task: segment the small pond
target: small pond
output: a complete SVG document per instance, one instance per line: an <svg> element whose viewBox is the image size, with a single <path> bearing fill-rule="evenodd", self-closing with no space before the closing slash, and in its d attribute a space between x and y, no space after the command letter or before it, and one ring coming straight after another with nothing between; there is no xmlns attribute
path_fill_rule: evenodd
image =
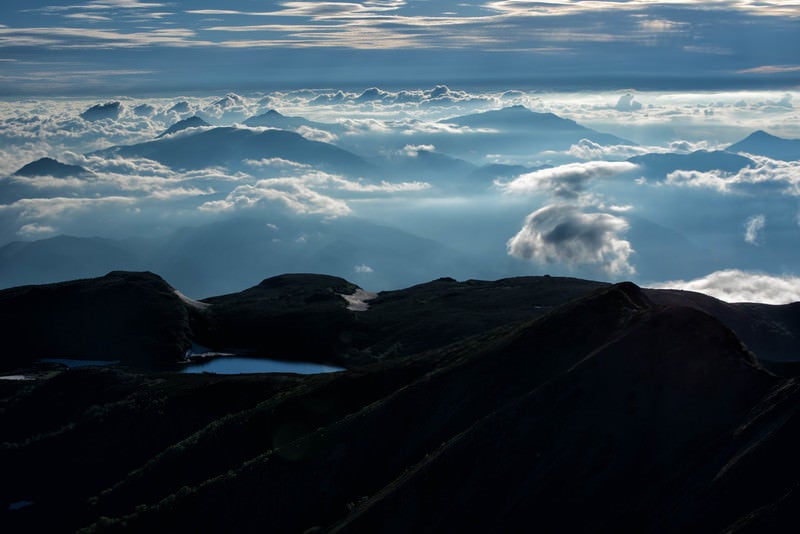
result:
<svg viewBox="0 0 800 534"><path fill-rule="evenodd" d="M120 363L119 360L114 361L98 360L61 359L45 358L40 360L40 362L47 363L55 363L64 365L70 368L90 366L103 366L114 365Z"/></svg>
<svg viewBox="0 0 800 534"><path fill-rule="evenodd" d="M233 374L260 373L283 373L312 374L336 372L344 370L343 368L307 362L292 362L260 358L242 357L221 357L198 363L188 364L179 371L183 373L198 373Z"/></svg>

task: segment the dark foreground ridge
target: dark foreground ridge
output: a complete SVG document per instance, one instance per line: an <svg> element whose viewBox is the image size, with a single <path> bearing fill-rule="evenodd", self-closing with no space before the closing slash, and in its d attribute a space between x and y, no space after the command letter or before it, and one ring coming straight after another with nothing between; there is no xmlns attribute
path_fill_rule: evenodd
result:
<svg viewBox="0 0 800 534"><path fill-rule="evenodd" d="M566 278L534 277L485 282L444 279L376 296L366 311L352 311L343 297L359 289L339 277L283 274L242 292L196 302L178 294L156 274L115 272L99 279L0 291L2 322L21 317L6 336L16 343L13 353L54 329L52 346L87 347L127 338L129 361L140 366L72 369L39 366L13 371L37 376L37 381L0 381L0 518L5 531L65 531L476 532L505 532L519 530L617 532L754 532L787 529L796 522L800 391L795 378L782 378L764 368L758 347L780 352L790 344L795 307L726 304L694 293L643 290L630 283L613 285ZM159 339L171 347L204 343L311 358L345 364L349 371L322 375L185 375L143 368ZM781 331L782 341L769 343L743 326L756 319ZM147 342L137 348L121 324L133 324ZM138 322L132 311L149 309L159 320ZM17 356L15 366L32 365L32 360ZM757 348L740 340L750 334Z"/></svg>

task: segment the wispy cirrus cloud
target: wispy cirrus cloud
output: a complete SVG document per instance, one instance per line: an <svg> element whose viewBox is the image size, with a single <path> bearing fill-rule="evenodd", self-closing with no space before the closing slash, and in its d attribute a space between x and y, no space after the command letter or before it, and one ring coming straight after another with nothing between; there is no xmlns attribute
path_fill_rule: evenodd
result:
<svg viewBox="0 0 800 534"><path fill-rule="evenodd" d="M123 32L114 30L79 27L40 27L18 28L0 28L0 45L13 46L24 46L28 43L35 45L43 44L57 48L95 48L102 45L117 48L127 48L153 46L199 46L212 45L212 42L193 39L197 34L194 30L179 28L160 28L147 31Z"/></svg>
<svg viewBox="0 0 800 534"><path fill-rule="evenodd" d="M784 65L780 66L776 65L766 65L757 67L745 69L737 71L740 74L774 74L796 72L800 72L800 66L796 65Z"/></svg>

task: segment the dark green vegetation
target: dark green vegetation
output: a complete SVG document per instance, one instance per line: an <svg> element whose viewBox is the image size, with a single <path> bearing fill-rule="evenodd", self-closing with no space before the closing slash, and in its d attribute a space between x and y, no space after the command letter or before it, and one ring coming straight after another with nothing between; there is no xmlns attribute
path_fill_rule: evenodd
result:
<svg viewBox="0 0 800 534"><path fill-rule="evenodd" d="M284 274L243 292L205 300L207 308L181 299L155 274L113 273L102 279L12 290L18 306L26 294L114 291L128 284L162 312L161 324L185 325L180 334L190 340L347 364L348 371L324 375L186 375L132 368L40 369L42 379L25 382L0 382L0 471L0 513L9 531L271 531L415 532L544 530L625 532L756 531L785 527L796 519L800 391L796 379L765 370L761 354L795 360L798 306L732 305L687 292L642 290L631 283L612 285L573 279L542 277L460 282L446 278L399 291L381 293L364 312L349 311L340 295L357 289L339 277ZM12 512L6 506L23 501L34 503ZM96 337L100 332L89 329L73 336ZM0 306L10 301L8 291L0 293ZM784 362L779 371L790 374L792 365Z"/></svg>

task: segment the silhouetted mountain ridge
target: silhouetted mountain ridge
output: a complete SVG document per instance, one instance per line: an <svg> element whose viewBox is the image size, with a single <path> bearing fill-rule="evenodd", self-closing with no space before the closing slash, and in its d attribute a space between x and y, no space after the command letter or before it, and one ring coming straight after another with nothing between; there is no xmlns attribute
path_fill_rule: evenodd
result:
<svg viewBox="0 0 800 534"><path fill-rule="evenodd" d="M14 174L20 176L32 177L33 176L51 176L59 178L78 177L84 177L94 174L81 166L65 164L58 161L52 158L44 157L27 164L17 170Z"/></svg>
<svg viewBox="0 0 800 534"><path fill-rule="evenodd" d="M193 116L186 119L181 120L177 122L164 131L164 132L157 136L158 139L190 128L207 127L211 126L208 122L197 116Z"/></svg>
<svg viewBox="0 0 800 534"><path fill-rule="evenodd" d="M342 278L315 274L273 276L244 291L205 299L200 303L185 300L161 278L151 274L114 272L99 278L37 286L24 286L0 291L0 314L12 327L7 342L19 359L0 363L7 368L35 358L35 354L84 359L120 359L136 365L171 364L181 359L193 343L218 351L241 350L254 355L293 360L306 360L345 366L406 357L463 340L479 333L559 312L559 306L610 286L599 282L553 277L522 277L491 281L442 279L396 291L381 292L369 305L369 312L351 312L342 296L354 293L359 287ZM735 331L753 352L765 360L792 361L792 350L800 336L800 305L728 304L698 293L657 290L642 291L628 283L616 286L628 300L620 303L620 307L685 307L709 314ZM60 325L53 337L46 334L54 323ZM96 294L96 309L84 295ZM126 340L115 347L113 335ZM61 315L71 318L65 323L56 319Z"/></svg>
<svg viewBox="0 0 800 534"><path fill-rule="evenodd" d="M157 310L172 310L181 302L192 332L262 335L275 347L289 324L295 324L284 340L360 351L360 362L345 372L311 376L275 375L213 376L96 368L42 371L35 381L5 384L0 394L3 485L0 503L31 502L19 510L0 508L0 517L11 529L115 531L197 530L375 532L512 531L525 525L569 531L721 531L766 525L782 531L794 524L792 492L800 471L796 456L800 389L793 379L781 379L765 371L730 329L677 292L644 291L632 283L609 284L566 278L536 277L487 281L443 279L381 294L362 312L349 311L340 295L357 288L342 278L300 273L269 278L247 290L196 303L176 295L165 281L150 273L112 273L100 279L0 292L0 303L26 296L60 306L56 293L68 296L62 302L95 302L105 290L118 299L124 286L136 289L128 298L149 301ZM183 315L167 313L158 322Z"/></svg>

